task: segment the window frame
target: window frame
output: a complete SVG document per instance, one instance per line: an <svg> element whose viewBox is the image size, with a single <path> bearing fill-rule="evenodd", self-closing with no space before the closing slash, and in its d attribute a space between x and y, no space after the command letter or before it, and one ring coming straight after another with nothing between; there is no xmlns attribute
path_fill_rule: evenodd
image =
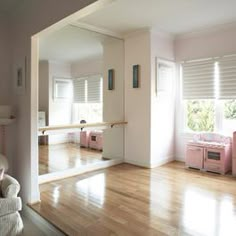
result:
<svg viewBox="0 0 236 236"><path fill-rule="evenodd" d="M53 79L53 96L52 96L54 101L56 102L59 101L61 102L62 101L68 102L72 100L73 98L73 89L72 80L73 82L72 78L58 77L54 76ZM64 86L69 86L69 88L71 91L68 95L68 96L63 97L59 96L57 89L57 85L61 83L63 83L66 85Z"/></svg>
<svg viewBox="0 0 236 236"><path fill-rule="evenodd" d="M236 99L224 99L226 100L218 99L208 99L214 101L215 114L214 121L214 128L213 132L227 133L227 130L224 129L224 119L225 121L224 112L224 103L229 100L235 100L236 102ZM188 126L187 109L187 100L182 99L182 105L184 112L183 120L184 122L184 133L188 133L193 134L201 132L212 132L210 131L195 131L191 130ZM208 100L206 99L193 99L196 100ZM235 121L236 123L236 118Z"/></svg>
<svg viewBox="0 0 236 236"><path fill-rule="evenodd" d="M230 129L232 134L233 127L229 129L226 128L224 122L226 120L224 114L224 103L228 100L236 100L236 93L232 94L228 97L224 95L223 96L221 91L220 84L226 80L227 82L227 78L221 78L222 68L223 65L223 71L230 68L230 69L234 68L234 72L231 73L236 73L236 53L231 55L226 55L218 57L210 58L206 58L181 62L180 61L179 74L180 78L179 83L180 83L179 88L180 89L179 93L181 111L184 112L180 116L184 122L181 122L181 126L184 133L194 134L195 133L204 132L202 131L194 131L189 128L187 124L188 124L187 109L187 105L186 100L207 100L209 99L194 98L196 99L183 99L183 63L190 63L195 62L197 63L201 61L214 60L215 69L214 76L214 85L215 97L209 100L214 100L215 107L214 128L214 132L228 133ZM236 81L232 82L235 87ZM209 130L205 132L210 132ZM236 119L231 119L235 120L236 123Z"/></svg>

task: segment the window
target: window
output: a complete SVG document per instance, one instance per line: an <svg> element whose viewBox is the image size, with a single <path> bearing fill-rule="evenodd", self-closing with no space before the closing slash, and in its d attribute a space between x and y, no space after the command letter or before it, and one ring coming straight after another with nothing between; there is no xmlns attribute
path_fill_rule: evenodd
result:
<svg viewBox="0 0 236 236"><path fill-rule="evenodd" d="M71 102L72 96L72 83L71 79L55 78L54 79L54 99L66 100L70 100Z"/></svg>
<svg viewBox="0 0 236 236"><path fill-rule="evenodd" d="M215 114L215 110L214 101L212 100L188 100L186 101L187 125L188 129L192 130L193 131L206 131L213 132L215 127L214 120Z"/></svg>
<svg viewBox="0 0 236 236"><path fill-rule="evenodd" d="M226 100L224 101L223 102L223 112L224 110L223 118L223 122L222 127L223 125L223 130L228 133L234 131L236 128L236 100Z"/></svg>
<svg viewBox="0 0 236 236"><path fill-rule="evenodd" d="M188 131L192 131L196 132L205 131L211 132L215 131L219 132L230 133L235 130L236 124L236 55L231 56L227 56L213 60L213 59L200 60L189 62L182 64L182 95L185 106L185 127Z"/></svg>
<svg viewBox="0 0 236 236"><path fill-rule="evenodd" d="M81 120L85 120L90 123L99 122L103 121L102 116L103 111L102 94L102 80L101 76L97 75L95 76L91 76L84 78L82 78L74 79L74 83L73 86L74 90L73 115L73 122L78 124Z"/></svg>

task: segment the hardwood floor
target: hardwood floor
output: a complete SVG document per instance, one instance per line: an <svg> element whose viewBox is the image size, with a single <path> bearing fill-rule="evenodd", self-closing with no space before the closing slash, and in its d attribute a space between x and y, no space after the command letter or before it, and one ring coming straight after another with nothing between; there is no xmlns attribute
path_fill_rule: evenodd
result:
<svg viewBox="0 0 236 236"><path fill-rule="evenodd" d="M48 173L56 172L73 168L77 168L80 166L85 165L89 163L92 163L104 161L102 158L102 152L94 150L84 148L80 148L78 144L66 143L68 144L48 145L40 145L39 148L39 175L47 174Z"/></svg>
<svg viewBox="0 0 236 236"><path fill-rule="evenodd" d="M178 162L174 162L164 166L149 170L137 167L127 164L123 164L99 171L42 185L40 186L41 194L41 202L32 206L37 212L58 227L68 235L105 236L109 235L132 236L166 235L227 236L236 236L236 179L211 173L203 173L198 171L185 169L183 164Z"/></svg>

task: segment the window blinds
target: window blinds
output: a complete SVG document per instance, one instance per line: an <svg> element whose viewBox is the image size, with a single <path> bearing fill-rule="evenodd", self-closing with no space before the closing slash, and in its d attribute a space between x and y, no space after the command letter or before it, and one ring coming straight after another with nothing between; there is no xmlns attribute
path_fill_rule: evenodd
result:
<svg viewBox="0 0 236 236"><path fill-rule="evenodd" d="M93 76L87 79L87 99L88 103L100 103L101 101L101 77L99 76Z"/></svg>
<svg viewBox="0 0 236 236"><path fill-rule="evenodd" d="M198 60L198 61L183 63L182 66L182 75L183 81L182 85L183 93L183 99L214 99L215 97L215 77L214 79L215 69L214 60Z"/></svg>
<svg viewBox="0 0 236 236"><path fill-rule="evenodd" d="M236 97L236 55L232 55L234 56L226 56L220 59L218 64L219 72L219 99L235 99Z"/></svg>
<svg viewBox="0 0 236 236"><path fill-rule="evenodd" d="M90 76L90 77L74 79L73 87L74 97L74 103L101 103L102 101L102 89L101 76L99 75L95 75L97 76Z"/></svg>
<svg viewBox="0 0 236 236"><path fill-rule="evenodd" d="M74 103L85 103L86 101L85 91L86 83L86 79L74 79L73 84L73 91Z"/></svg>

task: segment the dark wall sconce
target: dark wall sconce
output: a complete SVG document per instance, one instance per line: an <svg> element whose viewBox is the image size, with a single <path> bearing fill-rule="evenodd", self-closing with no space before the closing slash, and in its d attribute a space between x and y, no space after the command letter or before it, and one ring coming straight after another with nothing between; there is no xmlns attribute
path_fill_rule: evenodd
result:
<svg viewBox="0 0 236 236"><path fill-rule="evenodd" d="M139 74L140 66L138 65L133 65L133 88L139 88Z"/></svg>
<svg viewBox="0 0 236 236"><path fill-rule="evenodd" d="M108 72L108 90L114 90L114 69L109 69Z"/></svg>

